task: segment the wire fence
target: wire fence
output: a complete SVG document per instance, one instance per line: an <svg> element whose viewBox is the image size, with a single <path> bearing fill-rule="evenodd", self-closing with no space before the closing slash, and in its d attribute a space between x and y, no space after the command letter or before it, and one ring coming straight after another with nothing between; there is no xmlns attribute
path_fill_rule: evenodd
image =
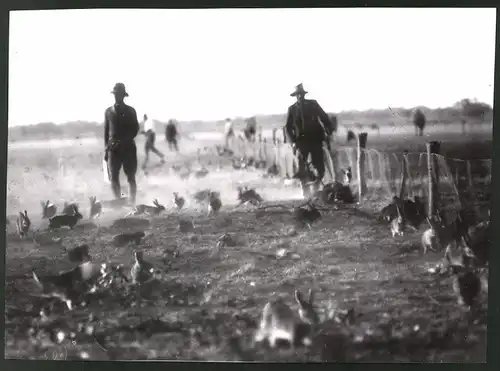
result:
<svg viewBox="0 0 500 371"><path fill-rule="evenodd" d="M428 196L429 182L427 153L423 152L395 153L386 152L375 149L362 149L364 156L363 176L367 187L367 193L382 198L391 197L399 192L402 176L403 162L406 162L407 176L407 192L410 197L417 195L424 197ZM489 192L491 188L492 160L488 159L465 160L453 158L448 158L438 154L433 154L437 166L435 171L439 184L440 194L445 195L450 202L458 204L460 200L459 195L481 195ZM252 157L257 160L264 160L269 165L276 164L279 171L279 177L290 178L298 168L297 160L288 144L265 139L250 142L242 138L234 137L228 144L235 157L244 158ZM353 180L352 185L356 190L358 185L357 147L337 146L331 153L334 160L337 176L343 168L352 168ZM332 181L331 177L327 171L325 177L325 182Z"/></svg>

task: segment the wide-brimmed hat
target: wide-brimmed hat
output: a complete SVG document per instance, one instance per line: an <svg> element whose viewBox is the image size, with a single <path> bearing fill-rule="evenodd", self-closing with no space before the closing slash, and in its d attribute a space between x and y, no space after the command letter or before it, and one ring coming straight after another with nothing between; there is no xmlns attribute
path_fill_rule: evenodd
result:
<svg viewBox="0 0 500 371"><path fill-rule="evenodd" d="M128 92L127 94L125 86L123 83L119 82L117 83L116 83L111 92L113 94L121 93L126 97L128 96Z"/></svg>
<svg viewBox="0 0 500 371"><path fill-rule="evenodd" d="M300 95L304 95L308 93L309 92L305 91L302 82L295 87L295 91L290 94L290 96L296 96L300 94Z"/></svg>

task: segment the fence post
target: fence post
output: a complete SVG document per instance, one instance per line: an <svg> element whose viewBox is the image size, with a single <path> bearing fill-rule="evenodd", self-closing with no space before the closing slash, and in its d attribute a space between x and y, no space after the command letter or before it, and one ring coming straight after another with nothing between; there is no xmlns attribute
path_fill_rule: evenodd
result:
<svg viewBox="0 0 500 371"><path fill-rule="evenodd" d="M267 139L265 138L263 138L262 148L263 150L263 158L266 163L266 166L268 166L270 162L268 157L267 146Z"/></svg>
<svg viewBox="0 0 500 371"><path fill-rule="evenodd" d="M473 180L472 175L471 162L468 160L466 160L466 167L468 186L468 191L472 196L473 192Z"/></svg>
<svg viewBox="0 0 500 371"><path fill-rule="evenodd" d="M464 118L463 120L462 118L461 123L462 134L466 134L466 126L467 122Z"/></svg>
<svg viewBox="0 0 500 371"><path fill-rule="evenodd" d="M401 179L399 196L400 200L403 200L406 192L406 183L408 174L407 171L406 157L408 153L408 150L404 150L403 155L403 157L401 169L402 173L401 175Z"/></svg>
<svg viewBox="0 0 500 371"><path fill-rule="evenodd" d="M281 153L281 140L278 138L277 137L276 144L276 164L277 164L279 169L280 177L284 178L284 171L282 162Z"/></svg>
<svg viewBox="0 0 500 371"><path fill-rule="evenodd" d="M439 170L437 160L434 155L439 154L440 150L440 142L434 141L426 143L427 153L427 163L429 183L429 189L428 212L427 211L428 217L435 216L438 208L439 200Z"/></svg>
<svg viewBox="0 0 500 371"><path fill-rule="evenodd" d="M357 135L357 162L358 184L358 191L359 197L358 202L361 202L362 197L366 192L366 186L364 170L365 166L365 150L367 141L367 137L368 133L364 132Z"/></svg>
<svg viewBox="0 0 500 371"><path fill-rule="evenodd" d="M277 137L277 128L274 128L272 131L272 140L274 145L276 145Z"/></svg>

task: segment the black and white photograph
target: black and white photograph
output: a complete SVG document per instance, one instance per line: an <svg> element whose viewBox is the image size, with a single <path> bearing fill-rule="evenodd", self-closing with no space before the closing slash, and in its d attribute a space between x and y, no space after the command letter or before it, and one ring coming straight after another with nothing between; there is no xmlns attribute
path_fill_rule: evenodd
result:
<svg viewBox="0 0 500 371"><path fill-rule="evenodd" d="M269 362L428 363L486 362L489 254L491 237L493 118L496 23L496 8L365 8L274 8L21 10L9 12L8 115L5 275L5 359L29 360Z"/></svg>

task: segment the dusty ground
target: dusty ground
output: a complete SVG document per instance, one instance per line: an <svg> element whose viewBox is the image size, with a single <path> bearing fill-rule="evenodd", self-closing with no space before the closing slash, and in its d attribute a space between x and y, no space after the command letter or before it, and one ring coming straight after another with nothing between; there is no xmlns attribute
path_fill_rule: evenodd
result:
<svg viewBox="0 0 500 371"><path fill-rule="evenodd" d="M82 157L75 152L67 156L68 170L57 179L54 168L47 159L47 148L33 153L10 151L9 159L9 178L10 214L20 207L27 208L33 219L39 246L30 241L20 241L8 227L5 300L6 308L6 358L39 359L53 358L130 359L255 360L260 361L287 360L385 362L418 361L428 362L485 361L487 295L482 296L482 310L473 320L459 308L451 291L450 278L431 275L427 271L442 258L441 254L430 253L424 256L419 248L419 232L411 233L405 238L391 238L387 226L379 224L369 208L346 207L324 213L323 218L310 230L293 227L291 216L284 213L268 213L258 218L252 209L240 210L234 209L236 184L243 183L255 185L267 200L282 199L284 204L293 204L300 194L296 188L283 186L282 181L264 182L257 172L215 171L205 179L185 182L163 175L139 179L145 185L140 197L146 201L158 194L168 207L166 215L152 219L148 234L140 246L113 247L110 242L112 236L121 230L110 227L111 221L125 212L105 213L94 229L85 221L73 231L53 232L62 238L62 244L54 244L39 217L39 199L50 198L57 202L71 197L83 203L91 193L104 198L108 192L102 189L102 175L99 171L100 154L87 149ZM70 268L64 249L82 243L90 243L95 261L110 261L131 266L133 249L138 249L163 272L163 278L148 288L129 292L118 290L106 296L97 296L85 306L68 312L58 308L47 322L40 322L36 315L43 300L30 295L36 292L30 278L30 270L35 269L43 275ZM292 294L295 288L305 291L315 288L317 308L323 318L328 317L330 308L346 309L354 308L357 314L356 324L346 329L328 322L310 349L270 351L264 346L252 346L251 339L262 308L269 298L282 296L296 309ZM169 202L171 191L178 188L186 195L206 186L221 190L225 206L219 216L210 218L190 207L183 214L193 217L197 229L186 235L177 230L178 214L172 211ZM84 323L92 312L96 316L94 336L77 332L78 324ZM216 239L224 233L230 233L239 243L234 247L216 247ZM77 333L76 339L57 343L50 337L59 331ZM30 328L40 330L37 336L29 335ZM185 158L180 156L171 158L181 163ZM71 184L60 182L62 176Z"/></svg>

